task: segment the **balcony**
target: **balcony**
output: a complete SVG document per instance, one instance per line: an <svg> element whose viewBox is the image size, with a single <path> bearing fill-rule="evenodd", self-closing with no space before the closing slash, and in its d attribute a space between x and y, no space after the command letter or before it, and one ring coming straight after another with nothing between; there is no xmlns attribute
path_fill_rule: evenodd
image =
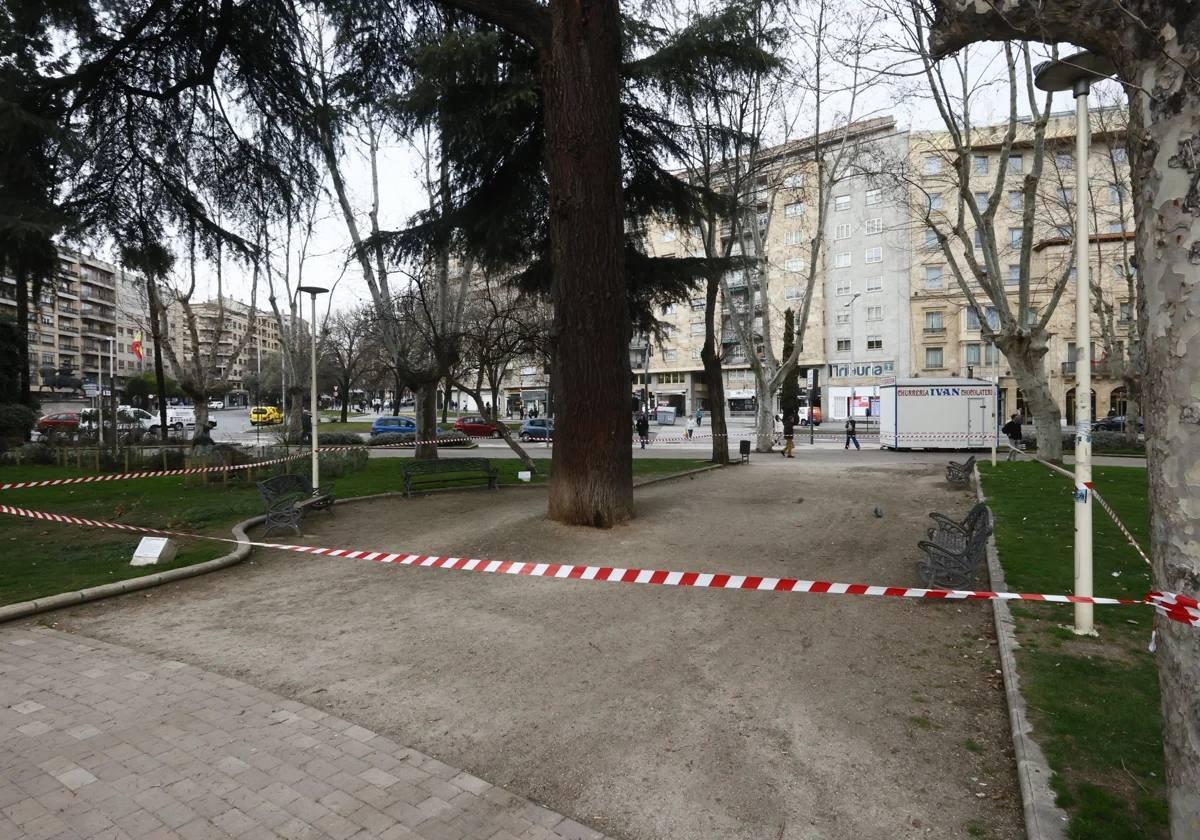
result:
<svg viewBox="0 0 1200 840"><path fill-rule="evenodd" d="M1091 372L1093 376L1106 377L1110 377L1110 367L1107 360L1100 359L1091 361ZM1077 371L1077 364L1075 361L1063 362L1061 366L1063 376L1074 376Z"/></svg>

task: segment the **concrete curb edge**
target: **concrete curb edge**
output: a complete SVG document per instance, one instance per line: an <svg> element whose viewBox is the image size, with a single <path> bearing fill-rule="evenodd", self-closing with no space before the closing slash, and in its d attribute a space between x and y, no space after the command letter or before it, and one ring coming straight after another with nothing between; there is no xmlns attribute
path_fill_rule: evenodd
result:
<svg viewBox="0 0 1200 840"><path fill-rule="evenodd" d="M1017 641L1014 622L1008 602L997 600L992 602L995 628L1009 717L1027 837L1031 840L1065 840L1069 816L1055 804L1055 794L1050 785L1052 773L1044 754L1034 738L1025 700L1021 692L1016 660ZM987 548L988 569L992 591L1008 591L993 535L989 536ZM983 490L977 465L974 474L977 500L987 503Z"/></svg>
<svg viewBox="0 0 1200 840"><path fill-rule="evenodd" d="M229 554L207 561L162 572L86 588L81 590L53 595L38 599L0 606L0 623L28 617L51 611L107 598L209 573L235 565L246 559L251 552L246 529L265 521L265 516L254 516L233 526L232 531L239 544Z"/></svg>

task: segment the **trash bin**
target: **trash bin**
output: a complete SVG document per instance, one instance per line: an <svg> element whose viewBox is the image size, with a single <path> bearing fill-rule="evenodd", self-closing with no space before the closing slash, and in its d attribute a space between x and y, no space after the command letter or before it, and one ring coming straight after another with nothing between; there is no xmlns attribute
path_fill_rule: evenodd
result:
<svg viewBox="0 0 1200 840"><path fill-rule="evenodd" d="M659 406L656 410L656 420L658 425L674 425L676 418L676 409L672 406Z"/></svg>
<svg viewBox="0 0 1200 840"><path fill-rule="evenodd" d="M751 442L745 438L740 441L740 453L742 462L748 462L750 458Z"/></svg>

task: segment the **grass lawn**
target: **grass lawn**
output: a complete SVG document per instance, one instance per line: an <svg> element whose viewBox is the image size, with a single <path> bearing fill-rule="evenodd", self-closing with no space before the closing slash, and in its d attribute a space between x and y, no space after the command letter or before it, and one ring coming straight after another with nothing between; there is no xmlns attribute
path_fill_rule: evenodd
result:
<svg viewBox="0 0 1200 840"><path fill-rule="evenodd" d="M128 565L139 536L29 520L0 515L0 605L154 573L219 557L231 548L218 543L181 541L175 562L146 568ZM200 476L131 480L106 483L0 491L0 503L109 521L227 536L233 524L263 511L255 485L245 481L205 483ZM337 496L347 498L402 489L398 458L370 459L364 469L334 479ZM88 472L54 466L0 466L0 483L74 476ZM687 471L706 462L670 459L635 459L634 475L640 477ZM522 468L516 459L495 459L492 463L500 473L500 484L520 484L515 474ZM542 482L550 468L549 459L534 459L539 471L534 478Z"/></svg>
<svg viewBox="0 0 1200 840"><path fill-rule="evenodd" d="M1058 804L1070 813L1069 837L1073 840L1118 840L1168 837L1159 689L1154 659L1148 652L1153 613L1148 607L1095 607L1095 619L1100 638L1077 638L1069 628L1073 621L1072 608L1022 603L1012 605L1020 646L1017 661L1035 735L1051 765ZM996 520L995 537L1009 589L1026 592L1069 593L1073 585L1073 504L1070 481L1033 462L981 464L982 483ZM1150 587L1149 570L1098 505L1094 507L1094 578L1096 595L1141 597ZM1147 476L1142 468L1102 467L1095 470L1096 485L1144 548L1148 545Z"/></svg>

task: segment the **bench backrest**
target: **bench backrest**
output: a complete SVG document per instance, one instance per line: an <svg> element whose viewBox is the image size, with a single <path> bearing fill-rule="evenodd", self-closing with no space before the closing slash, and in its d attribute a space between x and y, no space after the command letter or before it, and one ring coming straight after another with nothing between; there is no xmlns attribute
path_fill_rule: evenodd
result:
<svg viewBox="0 0 1200 840"><path fill-rule="evenodd" d="M309 480L302 475L291 473L285 473L257 483L263 498L269 501L280 496L292 493L310 494L312 490Z"/></svg>
<svg viewBox="0 0 1200 840"><path fill-rule="evenodd" d="M981 502L977 502L969 512L964 521L965 531L969 534L973 534L976 530L987 527L989 523L989 516L988 509L985 503Z"/></svg>
<svg viewBox="0 0 1200 840"><path fill-rule="evenodd" d="M401 462L401 468L403 472L411 474L424 474L428 473L476 471L491 472L490 460L482 458L449 458L445 459L406 459Z"/></svg>

